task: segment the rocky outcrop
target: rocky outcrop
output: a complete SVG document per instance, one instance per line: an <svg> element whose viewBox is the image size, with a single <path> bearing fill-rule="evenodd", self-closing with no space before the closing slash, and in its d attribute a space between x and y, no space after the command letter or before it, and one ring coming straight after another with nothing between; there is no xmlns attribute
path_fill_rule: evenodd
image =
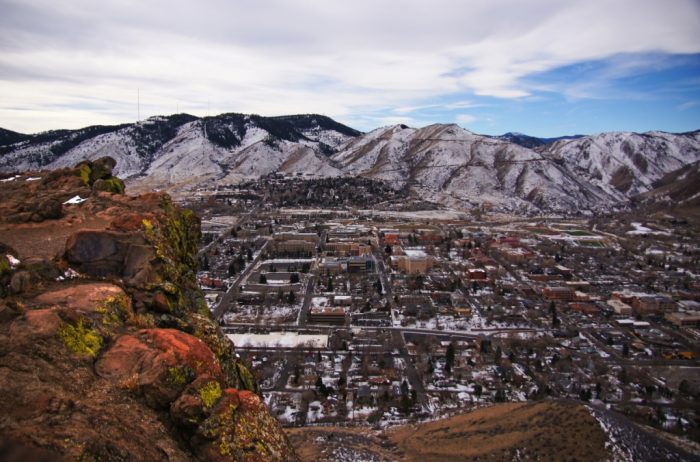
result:
<svg viewBox="0 0 700 462"><path fill-rule="evenodd" d="M258 394L257 384L247 367L237 359L232 346L209 315L195 280L195 259L199 237L199 220L194 214L175 205L167 195L126 196L111 173L115 163L109 157L60 171L24 174L0 183L0 383L0 456L13 455L28 460L120 460L189 461L297 460L277 421L267 411Z"/></svg>

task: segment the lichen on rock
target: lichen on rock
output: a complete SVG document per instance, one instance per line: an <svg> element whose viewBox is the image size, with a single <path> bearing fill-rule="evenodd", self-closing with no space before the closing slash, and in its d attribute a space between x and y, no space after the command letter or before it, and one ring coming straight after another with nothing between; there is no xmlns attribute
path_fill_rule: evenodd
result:
<svg viewBox="0 0 700 462"><path fill-rule="evenodd" d="M88 356L93 358L98 355L103 344L103 339L97 331L86 326L84 319L81 319L74 325L66 323L60 327L58 332L59 336L67 348L75 354Z"/></svg>

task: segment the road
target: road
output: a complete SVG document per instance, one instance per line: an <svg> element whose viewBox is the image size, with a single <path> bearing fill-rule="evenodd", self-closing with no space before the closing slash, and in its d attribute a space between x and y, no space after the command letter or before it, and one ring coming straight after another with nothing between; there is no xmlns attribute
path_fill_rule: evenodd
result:
<svg viewBox="0 0 700 462"><path fill-rule="evenodd" d="M211 242L198 251L197 256L200 257L214 246L221 242L225 237L229 236L229 232L223 232L215 239ZM246 213L239 216L235 224L231 225L231 229L235 229L235 227L241 226L245 224L255 212L256 214L260 206L254 208L250 211Z"/></svg>
<svg viewBox="0 0 700 462"><path fill-rule="evenodd" d="M390 310L392 321L392 325L395 325L395 311L397 307L393 298L392 287L388 278L386 275L386 270L383 258L383 256L378 248L373 249L373 255L384 292L385 297L387 298L390 306Z"/></svg>
<svg viewBox="0 0 700 462"><path fill-rule="evenodd" d="M304 296L304 299L300 311L297 322L298 326L302 327L306 326L307 322L308 311L311 303L311 300L313 296L316 279L316 275L311 275L308 280Z"/></svg>
<svg viewBox="0 0 700 462"><path fill-rule="evenodd" d="M255 256L254 258L239 275L232 285L222 297L212 314L217 321L220 320L228 309L238 288L255 266L269 243L267 240L260 250Z"/></svg>

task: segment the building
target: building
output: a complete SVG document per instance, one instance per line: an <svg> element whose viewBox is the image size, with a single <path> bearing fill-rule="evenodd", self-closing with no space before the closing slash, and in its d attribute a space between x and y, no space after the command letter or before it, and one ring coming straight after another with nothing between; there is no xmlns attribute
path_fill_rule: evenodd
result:
<svg viewBox="0 0 700 462"><path fill-rule="evenodd" d="M485 270L480 268L473 268L467 270L467 276L469 280L486 280L487 278L487 274Z"/></svg>
<svg viewBox="0 0 700 462"><path fill-rule="evenodd" d="M406 250L403 250L403 255L391 256L391 262L392 266L403 272L410 274L425 274L432 266L432 258L423 250L410 249Z"/></svg>
<svg viewBox="0 0 700 462"><path fill-rule="evenodd" d="M346 321L346 312L345 308L339 307L310 307L308 314L308 322L313 323L333 324L338 325L344 325Z"/></svg>
<svg viewBox="0 0 700 462"><path fill-rule="evenodd" d="M341 260L334 258L324 258L319 265L321 274L328 275L335 275L339 274L344 271L348 267Z"/></svg>
<svg viewBox="0 0 700 462"><path fill-rule="evenodd" d="M316 246L317 245L307 240L275 240L272 244L272 250L277 254L282 254L286 255L290 254L297 255L311 255L314 251Z"/></svg>
<svg viewBox="0 0 700 462"><path fill-rule="evenodd" d="M632 304L634 314L645 315L660 314L675 309L675 304L671 298L671 297L660 295L647 295L634 298Z"/></svg>
<svg viewBox="0 0 700 462"><path fill-rule="evenodd" d="M291 232L280 232L273 235L274 240L279 241L295 241L297 240L309 242L315 245L319 242L319 236L315 233Z"/></svg>
<svg viewBox="0 0 700 462"><path fill-rule="evenodd" d="M366 256L350 257L347 260L347 269L348 273L356 273L363 274L370 273L375 271L374 260L370 256L364 255Z"/></svg>
<svg viewBox="0 0 700 462"><path fill-rule="evenodd" d="M618 299L612 298L606 302L609 307L617 314L622 315L632 315L632 308L629 304L625 303Z"/></svg>
<svg viewBox="0 0 700 462"><path fill-rule="evenodd" d="M681 327L700 327L700 312L696 311L694 312L676 312L666 313L664 317L669 321L675 325Z"/></svg>
<svg viewBox="0 0 700 462"><path fill-rule="evenodd" d="M566 287L546 287L542 290L542 294L545 299L550 300L571 301L575 300L575 292L573 289Z"/></svg>

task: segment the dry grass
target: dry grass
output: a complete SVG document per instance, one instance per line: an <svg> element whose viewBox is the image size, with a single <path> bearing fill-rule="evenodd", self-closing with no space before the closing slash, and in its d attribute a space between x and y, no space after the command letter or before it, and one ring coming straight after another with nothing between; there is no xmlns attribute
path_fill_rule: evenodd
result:
<svg viewBox="0 0 700 462"><path fill-rule="evenodd" d="M396 427L382 433L365 428L304 428L288 430L288 434L302 461L333 461L339 450L353 452L358 455L365 455L355 460L375 460L419 462L484 461L518 460L559 461L604 461L611 456L605 448L606 436L596 421L584 407L578 403L557 401L547 401L535 403L509 403L497 405L446 419L422 424Z"/></svg>
<svg viewBox="0 0 700 462"><path fill-rule="evenodd" d="M509 403L482 409L466 414L417 426L400 427L391 431L390 438L404 453L407 461L431 462L436 461L492 460L511 460L517 455L523 460L562 461L590 461L605 460L609 455L605 448L606 437L595 420L586 409L579 405L564 402L549 401L536 403Z"/></svg>

